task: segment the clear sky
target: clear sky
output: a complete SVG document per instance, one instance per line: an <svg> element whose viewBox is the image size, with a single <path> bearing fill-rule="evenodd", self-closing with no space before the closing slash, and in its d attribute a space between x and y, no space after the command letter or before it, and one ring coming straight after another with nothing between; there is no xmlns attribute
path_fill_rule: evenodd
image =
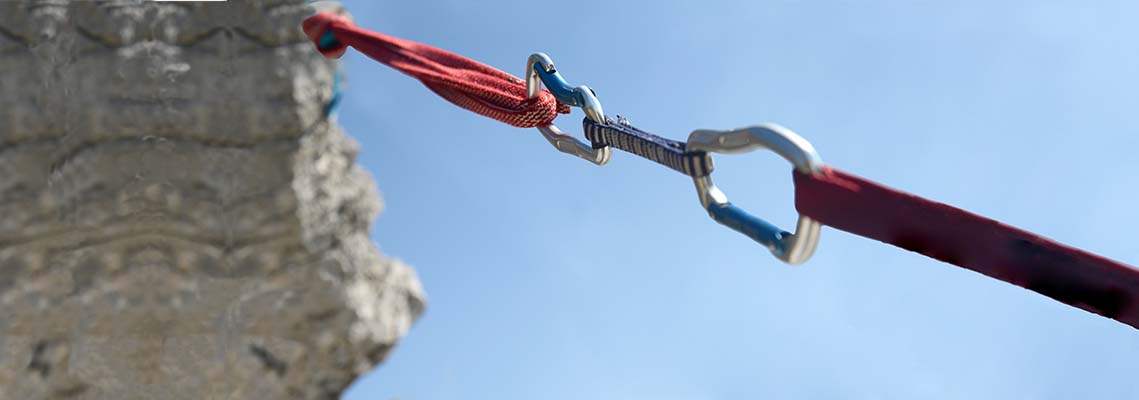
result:
<svg viewBox="0 0 1139 400"><path fill-rule="evenodd" d="M354 384L345 399L878 399L1008 399L1139 398L1139 331L1023 289L880 243L825 227L816 257L801 267L782 265L760 246L708 218L685 176L619 150L603 168L555 151L532 129L514 128L452 106L413 80L350 50L344 65L348 77L338 120L363 145L360 161L378 180L386 208L372 229L381 250L416 267L430 300L427 311L385 363ZM731 1L396 1L345 0L360 26L442 47L521 76L528 54L546 51L570 83L594 87L608 114L621 114L643 129L681 141L698 128L725 129L765 122L784 124L812 142L827 164L1135 265L1139 263L1134 225L1139 222L1139 156L1139 2ZM787 228L795 221L789 166L771 152L716 157L716 178L734 202ZM580 136L581 111L556 121L566 131Z"/></svg>

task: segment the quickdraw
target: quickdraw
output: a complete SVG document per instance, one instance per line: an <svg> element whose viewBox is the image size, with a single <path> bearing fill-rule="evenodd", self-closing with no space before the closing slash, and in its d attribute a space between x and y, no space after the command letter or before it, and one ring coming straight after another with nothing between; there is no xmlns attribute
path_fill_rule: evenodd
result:
<svg viewBox="0 0 1139 400"><path fill-rule="evenodd" d="M796 265L807 261L815 251L823 225L900 247L1041 293L1059 301L1139 328L1139 269L1056 242L950 206L905 193L825 165L811 144L790 130L771 123L725 131L696 130L682 143L639 130L623 118L606 115L592 88L568 85L547 55L538 52L527 59L525 81L464 57L432 47L358 28L345 18L329 13L319 13L303 21L303 28L323 55L338 58L350 45L376 60L417 78L437 94L461 107L518 127L535 127L557 150L603 166L615 148L646 158L692 178L701 205L714 220L757 241L783 262ZM796 210L800 213L794 234L783 230L731 204L711 178L714 167L710 153L735 154L761 149L774 151L793 165ZM568 113L569 105L584 109L583 130L588 144L559 130L552 122L558 113Z"/></svg>

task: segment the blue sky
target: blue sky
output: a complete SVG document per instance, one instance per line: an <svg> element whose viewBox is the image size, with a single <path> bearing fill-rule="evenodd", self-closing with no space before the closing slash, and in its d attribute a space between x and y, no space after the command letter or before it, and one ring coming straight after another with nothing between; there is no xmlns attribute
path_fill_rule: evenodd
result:
<svg viewBox="0 0 1139 400"><path fill-rule="evenodd" d="M362 146L360 161L378 180L386 207L372 231L383 252L415 266L429 297L429 308L388 360L350 388L345 399L831 399L959 398L1001 399L1139 398L1139 331L1011 285L870 240L826 228L816 257L801 267L782 265L752 241L713 222L701 208L688 178L622 151L602 168L554 151L534 129L519 129L455 108L418 83L351 50L345 58L346 89L338 120ZM631 2L440 1L405 2L345 0L360 26L442 47L521 76L527 55L537 50L548 53L571 84L593 86L609 114L621 114L643 129L681 141L697 128L725 129L765 122L781 123L811 141L830 165L1135 265L1139 263L1133 226L1139 221L1139 156L1139 58L1136 2L807 2L803 1ZM789 166L772 153L716 157L716 180L736 203L785 227L795 222ZM581 110L557 120L564 131L580 135Z"/></svg>

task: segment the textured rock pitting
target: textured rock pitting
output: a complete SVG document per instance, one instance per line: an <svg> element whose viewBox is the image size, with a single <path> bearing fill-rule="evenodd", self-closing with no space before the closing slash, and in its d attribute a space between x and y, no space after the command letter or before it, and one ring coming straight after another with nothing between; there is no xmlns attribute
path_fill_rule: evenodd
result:
<svg viewBox="0 0 1139 400"><path fill-rule="evenodd" d="M302 0L201 3L81 2L51 1L0 2L0 167L0 399L71 398L334 398L357 376L381 361L422 311L425 299L412 269L382 256L368 238L368 227L379 211L379 198L371 177L355 163L357 147L323 111L330 99L336 63L319 57L298 27L310 10Z"/></svg>

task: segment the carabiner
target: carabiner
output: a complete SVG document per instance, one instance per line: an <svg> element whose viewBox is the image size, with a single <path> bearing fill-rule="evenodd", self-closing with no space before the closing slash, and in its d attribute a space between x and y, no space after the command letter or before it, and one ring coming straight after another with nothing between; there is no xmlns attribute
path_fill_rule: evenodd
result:
<svg viewBox="0 0 1139 400"><path fill-rule="evenodd" d="M535 53L528 57L526 69L526 83L528 98L536 98L540 93L543 82L558 100L566 105L581 107L589 118L595 121L604 122L605 116L600 103L591 88L583 85L575 88L570 86L555 69L552 61L545 53ZM598 165L605 165L610 158L611 152L608 146L596 148L560 131L554 124L552 123L537 128L546 139L559 151L579 157Z"/></svg>
<svg viewBox="0 0 1139 400"><path fill-rule="evenodd" d="M730 203L725 195L713 182L710 175L693 178L701 204L714 220L763 244L779 259L789 264L801 264L812 256L818 244L822 224L804 215L799 215L795 233L786 232ZM792 164L796 170L805 173L819 173L824 164L812 145L806 140L788 129L774 124L763 124L729 131L697 130L691 133L686 144L686 150L733 154L748 152L759 149L774 151Z"/></svg>

